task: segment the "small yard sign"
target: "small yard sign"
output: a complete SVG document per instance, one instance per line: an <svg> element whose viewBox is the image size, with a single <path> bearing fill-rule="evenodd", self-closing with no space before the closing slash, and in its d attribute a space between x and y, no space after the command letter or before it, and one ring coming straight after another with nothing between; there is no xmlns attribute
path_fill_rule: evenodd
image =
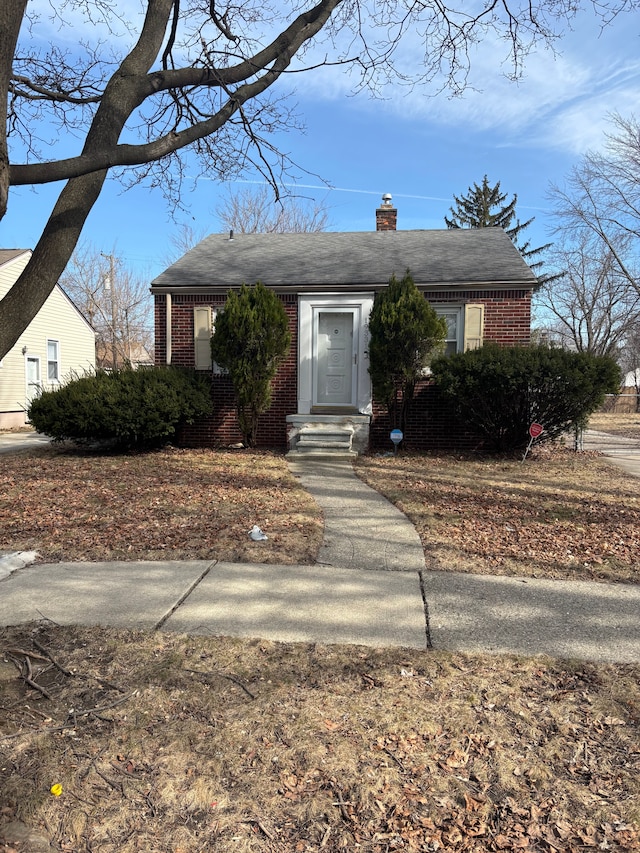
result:
<svg viewBox="0 0 640 853"><path fill-rule="evenodd" d="M529 443L524 454L522 462L524 462L527 456L533 442L537 438L545 431L542 425L534 421L529 428L529 432L530 438Z"/></svg>
<svg viewBox="0 0 640 853"><path fill-rule="evenodd" d="M403 439L403 432L398 429L393 429L390 433L390 438L394 445L394 456L397 451L397 447Z"/></svg>

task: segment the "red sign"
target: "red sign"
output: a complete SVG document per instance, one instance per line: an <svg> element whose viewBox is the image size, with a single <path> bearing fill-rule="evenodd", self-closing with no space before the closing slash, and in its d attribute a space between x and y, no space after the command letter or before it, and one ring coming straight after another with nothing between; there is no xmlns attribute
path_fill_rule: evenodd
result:
<svg viewBox="0 0 640 853"><path fill-rule="evenodd" d="M529 433L532 438L536 438L540 436L544 430L543 426L540 424L535 422L530 425Z"/></svg>

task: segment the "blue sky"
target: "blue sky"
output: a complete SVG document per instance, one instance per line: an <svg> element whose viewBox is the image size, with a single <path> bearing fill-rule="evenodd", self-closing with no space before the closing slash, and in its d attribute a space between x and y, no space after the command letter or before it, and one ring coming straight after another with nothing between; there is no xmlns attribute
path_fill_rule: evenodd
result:
<svg viewBox="0 0 640 853"><path fill-rule="evenodd" d="M455 194L462 195L485 175L510 195L517 193L519 219L537 218L528 233L534 246L548 242L550 225L548 191L550 182L560 183L586 150L603 145L608 113L637 114L640 102L640 22L637 16L623 16L602 31L592 13L585 8L558 46L558 55L542 50L530 54L522 81L512 84L501 74L502 45L489 39L482 43L472 59L471 88L462 98L428 97L422 92L386 91L384 100L349 95L349 78L339 69L318 70L297 78L302 85L294 97L306 125L306 133L293 132L278 138L278 144L311 173L300 178L297 192L327 204L331 230L355 231L375 229L375 210L383 193L391 193L398 212L398 228L442 228ZM186 186L183 202L188 211L172 219L162 194L140 186L124 193L119 185L110 181L91 214L82 236L99 250L118 253L137 273L150 279L164 268L171 236L182 222L209 233L222 230L214 212L227 193L230 186L203 179ZM11 192L8 213L0 224L0 246L7 248L26 248L34 246L60 187L53 186L36 189L17 188ZM315 175L335 188L328 190ZM409 43L406 62L413 61Z"/></svg>

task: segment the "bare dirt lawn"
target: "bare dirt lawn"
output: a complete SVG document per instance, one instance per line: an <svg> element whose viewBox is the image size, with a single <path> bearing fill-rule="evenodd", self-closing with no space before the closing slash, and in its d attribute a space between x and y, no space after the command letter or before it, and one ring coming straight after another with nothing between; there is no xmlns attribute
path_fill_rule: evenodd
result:
<svg viewBox="0 0 640 853"><path fill-rule="evenodd" d="M0 767L3 775L0 814L0 849L39 852L38 837L67 853L194 853L198 851L286 853L354 851L536 851L640 851L640 667L395 649L292 644L65 627L45 623L0 630L4 671L0 669ZM38 833L23 845L24 825ZM16 677L18 668L39 690Z"/></svg>
<svg viewBox="0 0 640 853"><path fill-rule="evenodd" d="M567 450L540 449L523 464L518 460L479 460L403 455L396 457L363 457L356 467L361 477L404 511L415 525L423 541L428 569L479 573L640 583L640 482L620 471L596 453L576 454Z"/></svg>
<svg viewBox="0 0 640 853"><path fill-rule="evenodd" d="M104 455L48 445L40 450L2 456L0 464L0 550L37 550L45 562L74 561L195 559L302 564L313 563L322 537L322 520L317 505L289 472L282 456L269 453L241 453L169 448L146 454ZM256 523L268 534L268 544L251 540L247 533Z"/></svg>

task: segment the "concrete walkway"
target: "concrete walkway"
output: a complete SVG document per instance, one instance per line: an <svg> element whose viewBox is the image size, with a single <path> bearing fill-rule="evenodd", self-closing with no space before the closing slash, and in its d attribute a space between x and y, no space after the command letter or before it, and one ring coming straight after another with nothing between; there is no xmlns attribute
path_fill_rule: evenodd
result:
<svg viewBox="0 0 640 853"><path fill-rule="evenodd" d="M315 459L289 461L290 470L313 496L324 513L324 536L318 559L320 565L354 569L417 572L424 570L425 564L423 548L417 532L405 515L381 495L369 487L354 475L351 461L347 459Z"/></svg>
<svg viewBox="0 0 640 853"><path fill-rule="evenodd" d="M640 477L640 440L627 438L595 430L586 430L583 439L583 451L593 450L603 453L606 459L615 466L621 468L628 474L635 477Z"/></svg>
<svg viewBox="0 0 640 853"><path fill-rule="evenodd" d="M420 538L404 515L357 478L349 461L292 461L291 471L314 496L325 514L325 537L316 566L288 566L197 561L168 562L32 564L15 570L0 580L0 626L47 618L61 624L104 625L199 634L263 637L272 640L393 646L474 652L536 654L616 662L640 662L640 586L482 576L426 571Z"/></svg>

